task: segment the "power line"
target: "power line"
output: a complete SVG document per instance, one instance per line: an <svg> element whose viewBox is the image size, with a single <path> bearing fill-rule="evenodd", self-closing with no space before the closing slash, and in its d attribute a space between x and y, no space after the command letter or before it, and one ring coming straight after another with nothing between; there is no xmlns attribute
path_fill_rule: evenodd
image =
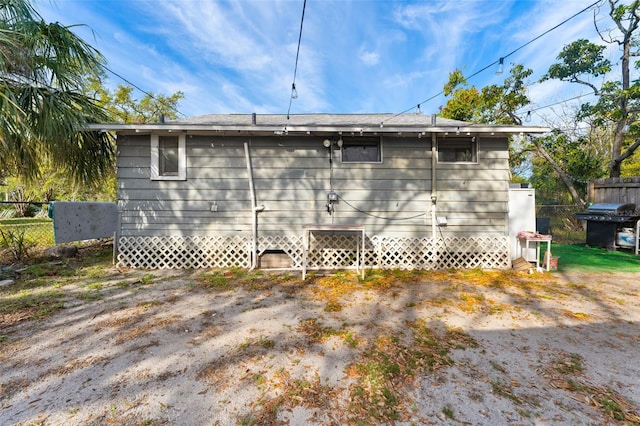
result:
<svg viewBox="0 0 640 426"><path fill-rule="evenodd" d="M528 116L532 113L540 110L548 108L575 100L579 99L583 97L592 95L596 93L595 91L589 91L591 92L581 94L570 98L565 99L549 104L542 106L531 108L525 109ZM521 108L517 111L521 111L521 113L524 113L525 108Z"/></svg>
<svg viewBox="0 0 640 426"><path fill-rule="evenodd" d="M517 48L499 59L497 62L503 61L506 58L512 55L523 48L536 41L545 35L565 24L574 18L578 16L584 12L597 5L602 0L598 0L591 4L553 27L539 35L533 39ZM497 63L495 61L492 65Z"/></svg>
<svg viewBox="0 0 640 426"><path fill-rule="evenodd" d="M467 77L467 81L471 79L490 68L495 66L503 64L505 58L511 56L523 48L536 41L545 35L553 31L581 14L597 5L602 0L598 0L569 17L553 27L545 31L539 35L508 53ZM380 124L381 128L384 124L384 123L415 109L416 109L416 105L411 107L384 120ZM444 93L442 89L436 94L417 104L417 108L420 109L420 105L428 102L442 95Z"/></svg>
<svg viewBox="0 0 640 426"><path fill-rule="evenodd" d="M123 81L130 86L136 89L152 99L153 99L159 102L164 106L169 108L169 109L173 110L178 114L186 117L186 114L182 113L178 108L165 102L158 98L150 92L146 91L126 78L112 70L105 65L101 65L105 70Z"/></svg>
<svg viewBox="0 0 640 426"><path fill-rule="evenodd" d="M292 84L291 88L291 92L287 114L287 122L289 119L290 113L293 99L297 98L297 90L295 84L297 73L298 64L301 41L303 26L305 12L306 6L306 0L304 0L303 5L301 19L300 24L299 35L295 60L294 70Z"/></svg>

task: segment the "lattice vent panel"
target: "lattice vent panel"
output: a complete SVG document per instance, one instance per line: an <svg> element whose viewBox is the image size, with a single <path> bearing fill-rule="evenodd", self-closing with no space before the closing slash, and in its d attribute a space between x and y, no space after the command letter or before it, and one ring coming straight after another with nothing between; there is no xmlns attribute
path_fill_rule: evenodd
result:
<svg viewBox="0 0 640 426"><path fill-rule="evenodd" d="M118 244L118 266L124 266L143 269L215 268L222 268L235 267L246 268L250 267L250 238L245 237L203 236L151 236L139 237L120 237Z"/></svg>
<svg viewBox="0 0 640 426"><path fill-rule="evenodd" d="M284 235L280 236L262 236L258 238L258 253L261 254L268 250L282 250L292 259L292 268L298 269L302 268L303 246L302 236L294 235Z"/></svg>
<svg viewBox="0 0 640 426"><path fill-rule="evenodd" d="M311 234L310 239L310 246L307 255L307 264L308 268L356 268L357 252L360 241L358 237L353 235L323 234Z"/></svg>
<svg viewBox="0 0 640 426"><path fill-rule="evenodd" d="M510 267L508 237L454 237L438 238L434 241L430 238L404 238L375 236L371 239L375 249L376 260L368 265L383 268L418 269L440 269L457 268L468 269L473 268L494 269L504 269Z"/></svg>
<svg viewBox="0 0 640 426"><path fill-rule="evenodd" d="M462 268L505 269L510 267L509 243L507 237L454 237L438 238L434 241L430 238L407 238L374 236L365 240L364 264L369 268L435 269ZM154 236L150 237L120 237L118 247L118 265L144 269L197 268L223 268L234 267L249 268L251 264L251 237L188 237ZM312 234L307 259L307 268L355 268L359 238L353 235ZM303 248L302 236L294 235L263 236L258 239L258 252L263 253L267 250L283 250L292 260L292 269L302 268Z"/></svg>

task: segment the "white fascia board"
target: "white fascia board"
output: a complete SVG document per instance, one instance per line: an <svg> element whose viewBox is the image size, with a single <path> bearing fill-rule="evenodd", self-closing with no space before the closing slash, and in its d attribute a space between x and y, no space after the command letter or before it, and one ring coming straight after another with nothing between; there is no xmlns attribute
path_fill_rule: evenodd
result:
<svg viewBox="0 0 640 426"><path fill-rule="evenodd" d="M233 132L285 134L331 133L356 134L393 134L432 133L441 134L453 132L483 134L517 134L521 133L534 134L548 133L552 130L547 127L521 126L495 126L483 125L449 126L401 127L386 126L382 127L332 126L289 126L285 127L265 126L241 126L189 124L89 124L88 130L140 133L163 132Z"/></svg>

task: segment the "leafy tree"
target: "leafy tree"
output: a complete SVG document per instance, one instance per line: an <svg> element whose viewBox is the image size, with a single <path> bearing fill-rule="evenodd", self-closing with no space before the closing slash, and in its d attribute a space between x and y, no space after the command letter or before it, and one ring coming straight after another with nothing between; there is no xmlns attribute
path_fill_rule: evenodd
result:
<svg viewBox="0 0 640 426"><path fill-rule="evenodd" d="M13 174L33 178L38 177L43 159L56 165L79 182L96 182L108 171L113 163L113 150L109 135L85 130L88 123L104 121L107 117L104 110L82 91L87 82L86 77L100 68L104 61L100 53L73 33L72 28L58 23L46 23L27 0L0 0L0 108L4 117L0 122L0 175Z"/></svg>
<svg viewBox="0 0 640 426"><path fill-rule="evenodd" d="M444 85L443 93L450 98L440 112L441 117L477 123L521 125L522 121L515 112L530 102L526 93L526 79L532 74L532 70L515 63L510 70L510 74L501 85L495 85L487 86L479 90L473 86L469 87L466 79L460 70L456 70L449 75L449 81ZM512 139L510 145L510 164L513 171L525 161L529 149L528 144L522 145L522 141Z"/></svg>
<svg viewBox="0 0 640 426"><path fill-rule="evenodd" d="M557 58L558 62L552 65L541 80L556 79L583 85L590 88L597 97L596 103L584 103L577 119L591 118L597 126L612 127L612 145L609 172L610 177L617 177L621 175L623 161L631 157L640 145L640 123L637 118L640 107L640 80L631 80L631 67L639 68L639 62L632 63L631 59L640 55L640 40L637 33L640 20L639 1L635 0L629 4L624 4L617 0L608 0L610 8L609 15L615 25L616 31L597 28L603 43L618 45L621 53L618 78L614 80L605 80L600 86L593 83L593 77L608 76L613 69L611 62L603 56L607 46L596 44L584 39L577 40L564 47Z"/></svg>
<svg viewBox="0 0 640 426"><path fill-rule="evenodd" d="M606 173L601 160L601 155L598 151L597 145L589 141L586 136L572 137L566 133L557 130L546 136L535 139L534 143L540 155L533 160L534 164L531 182L544 198L564 202L568 201L562 189L566 188L572 200L584 208L586 204L587 184L589 180L603 177ZM549 178L555 174L560 177L561 187L557 180Z"/></svg>
<svg viewBox="0 0 640 426"><path fill-rule="evenodd" d="M60 169L45 156L39 159L40 171L38 176L27 179L17 175L7 179L6 191L11 194L20 195L24 198L17 201L29 201L48 202L54 200L97 201L112 201L116 199L116 170L115 163L111 163L109 167L103 172L100 181L85 183L74 181L65 171ZM96 99L96 103L108 113L107 121L129 123L136 122L141 123L156 122L160 113L169 119L177 118L177 103L183 96L182 92L177 92L170 96L147 94L140 100L132 98L133 89L126 86L119 85L113 93L107 87L107 77L103 72L92 75L88 79L89 83L84 90L87 95Z"/></svg>
<svg viewBox="0 0 640 426"><path fill-rule="evenodd" d="M443 92L446 96L451 96L447 103L440 111L440 115L447 118L480 123L501 124L522 124L521 120L514 112L530 102L526 94L525 80L532 74L532 70L516 63L510 70L510 74L501 85L490 85L479 90L473 86L468 88L468 82L459 69L449 75L449 81L445 84Z"/></svg>
<svg viewBox="0 0 640 426"><path fill-rule="evenodd" d="M532 74L531 70L515 63L510 70L510 74L501 85L491 85L478 90L474 87L468 87L467 82L459 70L454 71L444 89L444 93L451 97L441 112L443 117L479 123L522 125L522 120L515 112L530 103L526 91L526 79ZM512 177L517 176L517 171L530 159L532 152L549 164L545 168L547 179L555 173L567 189L575 203L585 204L583 193L576 185L586 188L582 183L583 171L589 170L594 163L594 156L583 156L579 149L569 149L569 145L561 149L569 141L572 148L579 147L579 142L559 133L546 138L522 137L512 137L509 146ZM533 165L539 168L542 163L534 160Z"/></svg>
<svg viewBox="0 0 640 426"><path fill-rule="evenodd" d="M178 119L177 105L184 97L184 93L180 91L168 96L151 92L146 93L141 99L135 99L133 95L134 89L130 86L118 85L115 91L110 91L106 86L107 76L102 71L90 77L86 92L95 98L97 103L109 113L109 121L123 123L148 123L157 122L162 115L167 119Z"/></svg>
<svg viewBox="0 0 640 426"><path fill-rule="evenodd" d="M104 59L99 52L72 33L75 26L45 23L27 0L0 0L0 105L4 118L0 124L0 176L10 177L6 181L6 193L23 194L23 198L38 201L48 201L53 199L98 200L115 199L115 170L113 137L107 133L86 131L87 124L99 122L155 122L162 113L168 118L176 118L176 104L184 95L180 92L167 96L148 94L140 100L133 99L131 87L119 86L114 94L105 87Z"/></svg>

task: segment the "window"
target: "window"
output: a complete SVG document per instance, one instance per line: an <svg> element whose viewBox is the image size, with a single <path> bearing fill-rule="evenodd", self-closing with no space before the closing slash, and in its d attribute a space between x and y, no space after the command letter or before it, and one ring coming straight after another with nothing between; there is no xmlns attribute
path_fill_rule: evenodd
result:
<svg viewBox="0 0 640 426"><path fill-rule="evenodd" d="M151 135L151 180L186 180L186 153L185 144L186 138L184 134L179 135Z"/></svg>
<svg viewBox="0 0 640 426"><path fill-rule="evenodd" d="M343 142L341 150L342 154L342 162L355 162L378 163L382 162L381 143L380 138L355 137L353 138L343 138Z"/></svg>
<svg viewBox="0 0 640 426"><path fill-rule="evenodd" d="M438 162L457 163L477 163L477 146L476 137L456 137L452 138L438 138Z"/></svg>

